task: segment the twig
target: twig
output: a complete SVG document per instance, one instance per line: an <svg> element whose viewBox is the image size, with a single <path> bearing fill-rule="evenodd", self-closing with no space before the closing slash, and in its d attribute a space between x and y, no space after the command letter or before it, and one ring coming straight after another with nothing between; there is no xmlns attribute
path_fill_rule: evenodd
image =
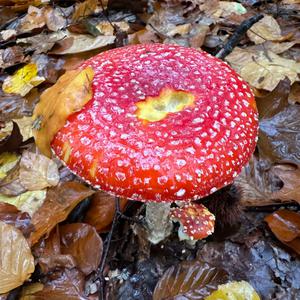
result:
<svg viewBox="0 0 300 300"><path fill-rule="evenodd" d="M239 42L246 32L256 23L263 18L263 14L258 14L244 21L240 24L224 46L215 56L223 60L226 56L232 52L234 48Z"/></svg>

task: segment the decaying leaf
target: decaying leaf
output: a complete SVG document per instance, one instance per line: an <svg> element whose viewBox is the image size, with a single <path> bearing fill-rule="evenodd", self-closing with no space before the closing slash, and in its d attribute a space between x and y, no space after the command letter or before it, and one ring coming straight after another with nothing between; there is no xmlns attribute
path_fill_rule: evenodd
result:
<svg viewBox="0 0 300 300"><path fill-rule="evenodd" d="M56 32L66 27L67 25L67 19L65 15L64 17L64 12L62 8L60 7L51 8L53 7L47 7L45 13L45 18L46 24L49 30Z"/></svg>
<svg viewBox="0 0 300 300"><path fill-rule="evenodd" d="M289 102L294 104L296 103L300 104L300 83L296 82L298 83L294 83L291 88L291 91L288 98Z"/></svg>
<svg viewBox="0 0 300 300"><path fill-rule="evenodd" d="M300 215L299 213L287 210L278 210L272 214L268 215L265 220L272 231L279 240L299 254L300 254Z"/></svg>
<svg viewBox="0 0 300 300"><path fill-rule="evenodd" d="M64 75L60 77L57 83L43 93L39 102L34 111L35 126L34 135L36 143L40 151L45 155L49 157L51 156L50 144L54 136L57 132L65 123L69 115L81 109L92 97L91 83L94 75L94 70L90 67L88 67L83 70L79 70L67 71Z"/></svg>
<svg viewBox="0 0 300 300"><path fill-rule="evenodd" d="M31 273L34 271L34 259L31 253L30 248L25 238L22 233L18 229L13 226L0 221L0 250L1 248L0 257L0 293L5 293L23 284L23 282L29 278Z"/></svg>
<svg viewBox="0 0 300 300"><path fill-rule="evenodd" d="M46 193L45 189L40 191L31 191L25 192L17 196L13 197L9 197L2 194L0 194L0 201L11 204L17 207L20 211L25 212L26 212L31 216L35 215L34 214L39 208L43 203L46 197Z"/></svg>
<svg viewBox="0 0 300 300"><path fill-rule="evenodd" d="M30 63L32 64L28 64L20 69L11 76L9 76L5 79L3 83L2 88L4 92L10 94L10 93L17 94L24 96L29 93L32 88L38 85L44 81L45 79L42 77L38 76L38 70L36 64Z"/></svg>
<svg viewBox="0 0 300 300"><path fill-rule="evenodd" d="M25 56L21 47L17 46L13 46L5 49L1 49L0 52L0 69L10 67L20 63L22 63L28 60L26 56Z"/></svg>
<svg viewBox="0 0 300 300"><path fill-rule="evenodd" d="M253 287L247 282L245 281L235 281L224 284L218 286L218 290L213 292L210 296L206 297L205 300L236 300L240 299L255 300L260 300L260 298Z"/></svg>
<svg viewBox="0 0 300 300"><path fill-rule="evenodd" d="M96 271L100 263L102 255L102 241L95 228L87 224L79 223L70 224L62 225L59 227L61 242L61 247L62 253L70 255L74 257L76 261L77 268L81 271L86 275L89 275L91 272Z"/></svg>
<svg viewBox="0 0 300 300"><path fill-rule="evenodd" d="M76 6L72 18L73 23L83 17L88 16L95 12L98 2L97 0L86 0L86 1L79 3L78 2Z"/></svg>
<svg viewBox="0 0 300 300"><path fill-rule="evenodd" d="M260 44L266 41L278 41L282 40L281 30L279 25L275 19L271 16L269 15L265 15L264 18L259 21L252 26L247 32L247 34L250 40L256 44Z"/></svg>
<svg viewBox="0 0 300 300"><path fill-rule="evenodd" d="M41 190L47 187L54 186L58 184L60 178L59 176L58 167L56 163L52 160L45 156L40 154L28 151L24 151L21 158L20 163L20 170L19 177L20 175L21 184L28 190Z"/></svg>
<svg viewBox="0 0 300 300"><path fill-rule="evenodd" d="M168 299L200 299L209 295L211 291L215 290L219 284L225 283L227 280L227 273L222 269L218 269L200 261L184 261L177 266L173 266L166 270L166 271L157 284L153 294L153 300Z"/></svg>
<svg viewBox="0 0 300 300"><path fill-rule="evenodd" d="M92 198L90 206L85 216L84 222L85 222L95 227L98 232L106 232L113 219L115 211L115 204L114 197L102 191L98 191ZM128 200L123 197L120 201L120 209L123 211L128 201Z"/></svg>
<svg viewBox="0 0 300 300"><path fill-rule="evenodd" d="M45 10L45 8L40 8L33 6L29 6L28 9L27 13L21 20L20 24L17 29L18 32L21 33L29 32L35 29L44 27L46 23L45 14L44 16Z"/></svg>
<svg viewBox="0 0 300 300"><path fill-rule="evenodd" d="M21 231L25 237L28 237L29 235L34 229L31 223L31 218L28 213L24 212L22 212L19 210L13 205L7 203L1 202L0 203L0 221L4 222L4 223L12 225Z"/></svg>
<svg viewBox="0 0 300 300"><path fill-rule="evenodd" d="M35 227L36 231L31 234L30 238L30 242L33 246L44 234L49 234L52 229L60 222L64 221L75 206L84 199L92 195L95 192L93 191L82 184L75 182L66 182L56 187L50 188L47 193L47 196L43 204L35 213L32 218L32 223Z"/></svg>
<svg viewBox="0 0 300 300"><path fill-rule="evenodd" d="M247 49L235 48L233 52L225 58L237 72L247 81L253 86L259 89L263 89L271 91L278 85L278 83L286 77L293 83L299 79L298 75L300 72L300 64L290 59L283 58L279 56L271 51L259 51L251 49Z"/></svg>
<svg viewBox="0 0 300 300"><path fill-rule="evenodd" d="M21 144L22 142L22 136L18 125L14 122L10 124L12 125L11 132L9 127L7 127L0 131L0 154L10 151L16 151Z"/></svg>

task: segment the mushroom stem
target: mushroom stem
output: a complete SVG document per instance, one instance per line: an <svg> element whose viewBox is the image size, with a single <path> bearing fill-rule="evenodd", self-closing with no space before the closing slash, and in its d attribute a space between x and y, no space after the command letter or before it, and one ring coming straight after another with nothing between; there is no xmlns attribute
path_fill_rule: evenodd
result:
<svg viewBox="0 0 300 300"><path fill-rule="evenodd" d="M148 239L151 243L156 244L163 240L170 235L173 227L172 221L171 223L170 219L170 215L171 203L160 203L150 202L146 204L146 214L145 218L147 231L148 235Z"/></svg>

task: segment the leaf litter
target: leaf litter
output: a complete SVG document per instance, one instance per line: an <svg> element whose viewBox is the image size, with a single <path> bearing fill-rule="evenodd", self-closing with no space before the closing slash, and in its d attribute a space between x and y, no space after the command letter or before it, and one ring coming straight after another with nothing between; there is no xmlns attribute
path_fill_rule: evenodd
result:
<svg viewBox="0 0 300 300"><path fill-rule="evenodd" d="M299 1L185 1L177 0L155 1L100 1L88 0L50 3L49 1L0 1L0 196L0 216L1 240L6 241L3 249L9 254L12 269L0 263L0 275L5 273L6 281L0 280L4 299L15 288L25 283L19 291L20 299L96 299L100 284L94 281L101 258L103 247L102 241L110 227L115 211L114 197L101 192L96 193L68 171L54 157L50 158L49 144L54 134L64 123L69 114L81 108L91 97L89 82L93 75L89 70L73 71L85 60L107 49L128 44L161 42L178 44L205 50L216 55L243 21L261 12L265 16L250 28L225 60L253 87L260 116L260 132L258 146L254 156L234 183L238 187L243 214L241 227L235 226L229 230L230 236L219 237L217 233L205 241L199 241L194 248L184 242L179 242L175 231L164 241L156 246L150 246L143 236L143 231L120 218L105 268L104 274L109 280L105 291L108 299L161 299L166 298L179 299L182 295L204 299L242 281L251 284L262 299L298 299L299 295L299 227L298 203L300 203L299 146L299 75L300 71L299 20L295 12L300 10ZM143 213L143 207L122 198L121 209L131 216ZM68 109L62 109L66 94L74 96ZM27 264L20 264L20 256ZM37 263L34 271L33 256ZM89 74L87 83L84 71ZM276 210L283 205L286 210ZM263 212L252 213L255 209ZM234 293L234 287L228 291Z"/></svg>

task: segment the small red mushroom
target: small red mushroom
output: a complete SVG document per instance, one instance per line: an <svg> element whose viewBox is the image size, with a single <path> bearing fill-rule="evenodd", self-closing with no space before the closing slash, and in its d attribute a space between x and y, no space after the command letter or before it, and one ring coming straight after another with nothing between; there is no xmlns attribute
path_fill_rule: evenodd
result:
<svg viewBox="0 0 300 300"><path fill-rule="evenodd" d="M171 219L180 222L181 226L180 233L179 235L181 239L185 239L198 240L203 239L210 235L214 232L215 217L205 206L201 204L192 203L188 203L181 207L171 208Z"/></svg>
<svg viewBox="0 0 300 300"><path fill-rule="evenodd" d="M52 142L52 148L55 153L71 170L96 188L115 195L141 201L172 202L178 200L187 202L206 196L231 183L248 161L254 150L257 138L258 120L254 97L248 85L225 63L203 51L174 45L152 44L141 44L114 49L102 53L86 61L81 67L91 66L95 73L92 83L93 97L80 111L70 116L64 127L59 130Z"/></svg>

